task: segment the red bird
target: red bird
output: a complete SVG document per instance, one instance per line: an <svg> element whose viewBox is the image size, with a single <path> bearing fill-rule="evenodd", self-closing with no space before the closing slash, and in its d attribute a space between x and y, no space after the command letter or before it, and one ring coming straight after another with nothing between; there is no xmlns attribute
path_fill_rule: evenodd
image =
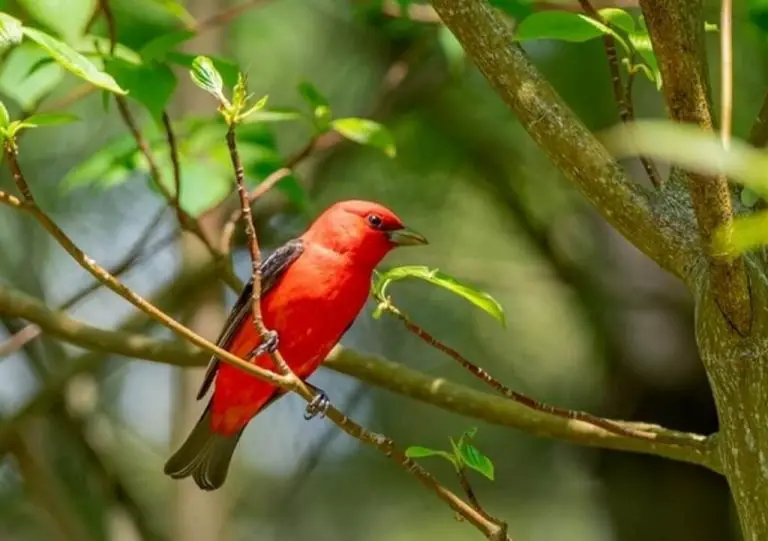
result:
<svg viewBox="0 0 768 541"><path fill-rule="evenodd" d="M426 238L406 228L392 211L376 203L364 201L345 201L334 204L324 211L301 237L291 240L271 254L262 264L262 314L265 327L272 332L263 344L254 326L251 308L252 281L244 287L217 342L220 347L263 368L275 370L270 354L279 345L280 352L295 374L304 380L316 370L362 309L368 296L374 268L394 247L427 244ZM165 464L164 472L176 479L191 476L202 490L215 490L224 484L232 456L241 434L252 418L285 393L282 390L213 357L197 397L202 398L216 379L214 392L201 417L182 446ZM312 406L328 405L325 393L318 389Z"/></svg>

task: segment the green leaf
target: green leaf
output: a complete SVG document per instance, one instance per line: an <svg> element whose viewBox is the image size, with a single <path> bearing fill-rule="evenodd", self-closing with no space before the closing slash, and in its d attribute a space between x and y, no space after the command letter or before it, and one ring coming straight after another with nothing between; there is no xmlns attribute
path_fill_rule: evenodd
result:
<svg viewBox="0 0 768 541"><path fill-rule="evenodd" d="M732 140L728 151L724 148L720 139L714 132L702 130L696 126L675 123L668 121L655 121L647 120L625 125L618 125L600 134L600 138L617 159L641 155L668 161L691 171L707 175L723 174L731 179L747 186L764 197L768 196L768 154L756 149L737 139Z"/></svg>
<svg viewBox="0 0 768 541"><path fill-rule="evenodd" d="M256 123L260 122L267 123L273 123L290 121L303 118L301 114L298 110L289 108L274 108L274 109L254 111L254 113L250 114L244 119L246 123Z"/></svg>
<svg viewBox="0 0 768 541"><path fill-rule="evenodd" d="M472 427L464 432L460 438L460 442L463 441L467 439L471 440L472 439L476 436L478 429L477 427Z"/></svg>
<svg viewBox="0 0 768 541"><path fill-rule="evenodd" d="M768 0L748 0L747 5L749 18L754 25L764 33L768 33Z"/></svg>
<svg viewBox="0 0 768 541"><path fill-rule="evenodd" d="M298 88L301 95L313 110L319 107L330 107L328 100L322 95L313 84L307 81L304 81L300 83Z"/></svg>
<svg viewBox="0 0 768 541"><path fill-rule="evenodd" d="M181 30L160 35L145 44L139 51L140 56L146 61L160 61L164 60L167 54L173 51L179 46L195 36L194 32L186 30Z"/></svg>
<svg viewBox="0 0 768 541"><path fill-rule="evenodd" d="M490 0L490 5L506 13L516 20L521 20L533 13L532 2L531 0Z"/></svg>
<svg viewBox="0 0 768 541"><path fill-rule="evenodd" d="M134 167L135 157L138 153L135 141L129 133L111 141L67 172L61 182L61 189L65 192L78 188L88 186L96 186L104 188L114 186L122 183L132 174Z"/></svg>
<svg viewBox="0 0 768 541"><path fill-rule="evenodd" d="M750 215L736 218L729 229L722 228L715 232L714 246L718 253L729 255L737 255L754 249L763 245L768 244L768 212L761 212Z"/></svg>
<svg viewBox="0 0 768 541"><path fill-rule="evenodd" d="M750 189L746 187L741 190L740 196L740 200L743 205L748 208L754 207L761 198L759 194Z"/></svg>
<svg viewBox="0 0 768 541"><path fill-rule="evenodd" d="M237 65L231 61L213 56L208 56L207 58L212 62L214 67L221 77L226 87L233 87L236 83L240 71ZM177 65L183 66L189 69L193 69L193 64L198 55L189 54L176 51L169 51L165 56L167 61Z"/></svg>
<svg viewBox="0 0 768 541"><path fill-rule="evenodd" d="M10 117L6 107L1 100L0 103L0 128L4 128L8 126L10 121Z"/></svg>
<svg viewBox="0 0 768 541"><path fill-rule="evenodd" d="M198 56L193 61L190 74L195 84L215 97L222 103L227 103L227 100L223 93L223 81L221 76L210 59L204 56Z"/></svg>
<svg viewBox="0 0 768 541"><path fill-rule="evenodd" d="M57 64L52 62L46 65L40 66L31 73L31 68L36 66L42 59L50 58L43 50L33 42L24 42L12 50L3 63L0 75L0 92L12 99L19 105L22 110L30 110L43 97L56 87L64 77L65 71Z"/></svg>
<svg viewBox="0 0 768 541"><path fill-rule="evenodd" d="M375 147L381 149L388 157L393 158L396 154L396 149L393 137L385 127L378 123L368 119L350 117L333 120L331 123L333 129L348 139L358 143Z"/></svg>
<svg viewBox="0 0 768 541"><path fill-rule="evenodd" d="M437 450L419 446L410 446L405 451L405 455L409 458L422 458L438 456L447 460L455 465L455 459L451 454L441 450Z"/></svg>
<svg viewBox="0 0 768 541"><path fill-rule="evenodd" d="M265 95L246 111L241 113L238 117L239 120L248 118L250 116L259 112L265 107L269 97Z"/></svg>
<svg viewBox="0 0 768 541"><path fill-rule="evenodd" d="M450 70L453 74L457 74L461 72L465 65L465 53L461 44L447 27L441 25L438 30L438 41L447 61Z"/></svg>
<svg viewBox="0 0 768 541"><path fill-rule="evenodd" d="M19 3L31 17L61 37L68 42L74 41L81 36L92 14L96 8L97 0L18 0Z"/></svg>
<svg viewBox="0 0 768 541"><path fill-rule="evenodd" d="M64 112L53 112L49 113L41 113L32 115L24 120L23 122L30 127L49 126L66 124L79 121L79 117L73 114Z"/></svg>
<svg viewBox="0 0 768 541"><path fill-rule="evenodd" d="M650 38L646 30L634 32L629 33L629 39L632 46L637 52L650 70L653 75L652 81L656 86L659 90L662 85L662 80L656 56L653 50Z"/></svg>
<svg viewBox="0 0 768 541"><path fill-rule="evenodd" d="M111 48L111 40L100 36L88 35L82 38L75 50L86 56L91 56L103 58L114 56L126 62L139 66L142 62L141 56L134 50L120 43L116 44L114 50L114 54L110 54Z"/></svg>
<svg viewBox="0 0 768 541"><path fill-rule="evenodd" d="M0 12L0 53L9 47L22 43L23 35L23 29L21 21L5 13Z"/></svg>
<svg viewBox="0 0 768 541"><path fill-rule="evenodd" d="M719 32L719 28L717 23L709 23L705 21L704 26L705 24L705 32L710 32L715 33Z"/></svg>
<svg viewBox="0 0 768 541"><path fill-rule="evenodd" d="M316 127L322 134L330 129L330 122L332 114L329 102L317 89L314 85L307 81L300 83L298 88L301 95L311 108L314 118Z"/></svg>
<svg viewBox="0 0 768 541"><path fill-rule="evenodd" d="M182 184L180 205L182 209L193 217L197 217L227 198L233 189L233 181L230 170L222 167L219 163L207 156L201 156L194 159L181 159ZM162 180L172 193L174 188L172 171L170 167L170 161L167 155L162 168Z"/></svg>
<svg viewBox="0 0 768 541"><path fill-rule="evenodd" d="M505 326L505 316L502 306L489 294L462 283L454 278L443 273L436 269L431 269L425 266L402 266L394 268L382 273L378 291L374 292L381 298L386 298L386 288L393 281L409 278L418 278L446 289L464 298L489 314Z"/></svg>
<svg viewBox="0 0 768 541"><path fill-rule="evenodd" d="M100 70L96 65L64 43L37 29L25 27L23 31L25 36L37 43L43 49L66 70L96 86L124 96L127 92L120 87L110 75Z"/></svg>
<svg viewBox="0 0 768 541"><path fill-rule="evenodd" d="M630 14L623 10L618 8L604 8L599 10L599 13L604 20L608 23L615 26L628 33L635 32L635 24L634 20Z"/></svg>
<svg viewBox="0 0 768 541"><path fill-rule="evenodd" d="M155 121L161 124L163 113L170 101L177 84L176 76L167 65L156 63L135 65L118 58L105 60L105 68L115 79L119 85L128 91L128 97L143 105L148 110Z"/></svg>
<svg viewBox="0 0 768 541"><path fill-rule="evenodd" d="M178 19L188 26L193 26L197 23L194 18L186 9L182 3L177 0L152 0L154 4L168 14Z"/></svg>
<svg viewBox="0 0 768 541"><path fill-rule="evenodd" d="M534 39L553 39L571 42L582 42L594 39L612 32L605 26L584 15L565 11L550 10L536 12L523 19L516 28L515 35L515 40L524 41Z"/></svg>
<svg viewBox="0 0 768 541"><path fill-rule="evenodd" d="M494 466L491 460L474 446L471 442L461 441L458 446L461 459L466 466L480 473L489 479L494 481Z"/></svg>

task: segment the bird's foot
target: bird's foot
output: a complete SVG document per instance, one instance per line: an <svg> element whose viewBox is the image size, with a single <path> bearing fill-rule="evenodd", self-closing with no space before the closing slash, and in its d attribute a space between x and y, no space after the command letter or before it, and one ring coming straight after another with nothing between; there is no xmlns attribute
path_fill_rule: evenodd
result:
<svg viewBox="0 0 768 541"><path fill-rule="evenodd" d="M252 350L249 355L249 359L253 359L265 354L271 354L277 351L279 343L279 337L277 332L273 330L266 330L262 338L262 343Z"/></svg>
<svg viewBox="0 0 768 541"><path fill-rule="evenodd" d="M304 415L304 420L311 420L319 414L323 418L331 404L328 395L323 390L316 387L312 387L315 392L314 398L310 401L306 407Z"/></svg>

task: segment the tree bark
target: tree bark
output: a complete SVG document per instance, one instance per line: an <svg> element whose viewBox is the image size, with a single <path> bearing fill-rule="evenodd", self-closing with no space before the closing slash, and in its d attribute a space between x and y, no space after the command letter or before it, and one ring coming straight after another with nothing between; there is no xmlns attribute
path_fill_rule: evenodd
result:
<svg viewBox="0 0 768 541"><path fill-rule="evenodd" d="M756 311L752 335L746 339L739 336L722 313L715 300L715 296L704 275L696 281L701 285L701 293L696 295L696 336L699 349L715 398L719 421L718 447L724 473L731 490L745 540L754 541L768 539L768 422L768 340L768 317L765 311ZM748 259L747 265L755 306L765 305L768 295L763 269Z"/></svg>

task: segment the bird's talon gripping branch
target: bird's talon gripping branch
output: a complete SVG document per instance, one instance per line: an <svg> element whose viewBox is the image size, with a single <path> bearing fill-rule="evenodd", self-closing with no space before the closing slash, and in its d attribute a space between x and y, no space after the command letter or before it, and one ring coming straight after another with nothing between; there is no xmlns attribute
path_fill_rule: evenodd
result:
<svg viewBox="0 0 768 541"><path fill-rule="evenodd" d="M267 330L264 334L262 343L252 350L249 356L249 360L254 359L264 354L271 354L277 351L279 343L279 337L277 332L273 330Z"/></svg>
<svg viewBox="0 0 768 541"><path fill-rule="evenodd" d="M307 404L304 415L304 419L308 421L319 415L323 418L331 404L328 395L322 390L318 388L315 388L316 393L313 399Z"/></svg>

